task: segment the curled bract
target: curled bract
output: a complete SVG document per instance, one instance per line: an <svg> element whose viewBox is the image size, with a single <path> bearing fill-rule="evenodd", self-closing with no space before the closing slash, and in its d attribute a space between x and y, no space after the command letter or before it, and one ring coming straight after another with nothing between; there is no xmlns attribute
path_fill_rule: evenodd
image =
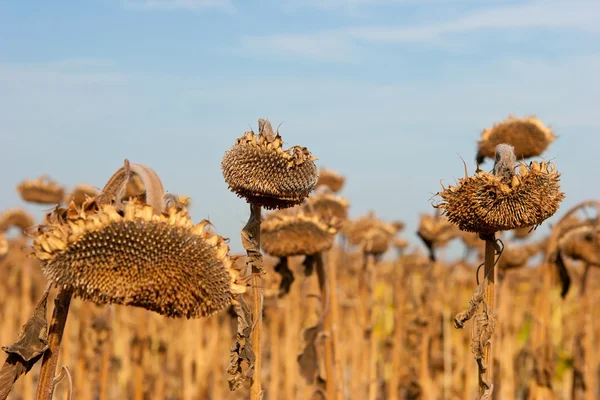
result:
<svg viewBox="0 0 600 400"><path fill-rule="evenodd" d="M460 179L457 186L451 186L438 193L442 200L436 207L441 208L449 221L457 225L463 231L482 233L489 233L539 225L557 211L564 197L564 193L560 191L560 175L552 163L534 161L528 166L520 163L517 168L520 174L515 174L508 178L499 177L487 172L479 171L474 175Z"/></svg>
<svg viewBox="0 0 600 400"><path fill-rule="evenodd" d="M250 203L261 206L267 209L278 209L287 208L302 203L309 195L317 183L318 173L312 154L305 147L295 146L283 151L283 141L279 134L273 134L268 122L260 124L262 129L257 136L253 131L246 132L243 136L236 140L235 145L225 153L221 164L223 175L231 191L244 198Z"/></svg>

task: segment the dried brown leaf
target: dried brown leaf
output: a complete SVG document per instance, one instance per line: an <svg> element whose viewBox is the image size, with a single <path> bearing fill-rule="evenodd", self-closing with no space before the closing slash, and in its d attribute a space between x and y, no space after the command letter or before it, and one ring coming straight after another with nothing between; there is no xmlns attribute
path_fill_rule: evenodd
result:
<svg viewBox="0 0 600 400"><path fill-rule="evenodd" d="M317 349L317 339L322 329L322 325L318 324L305 330L303 336L305 343L305 347L302 353L298 357L298 361L301 374L308 384L313 384L317 378L319 370L319 365Z"/></svg>
<svg viewBox="0 0 600 400"><path fill-rule="evenodd" d="M230 364L227 370L229 376L228 381L230 390L234 391L240 387L245 380L253 377L254 373L255 355L253 350L251 341L252 321L252 317L249 306L243 299L242 295L238 295L233 307L237 315L237 331L235 344L231 347L230 354ZM245 362L249 363L246 372L243 372L242 364Z"/></svg>

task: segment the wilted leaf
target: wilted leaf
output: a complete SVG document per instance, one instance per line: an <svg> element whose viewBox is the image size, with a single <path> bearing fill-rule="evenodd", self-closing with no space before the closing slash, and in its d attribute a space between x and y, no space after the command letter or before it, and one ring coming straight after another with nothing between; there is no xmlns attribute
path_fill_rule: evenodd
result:
<svg viewBox="0 0 600 400"><path fill-rule="evenodd" d="M236 343L231 347L230 354L230 365L227 371L229 375L228 381L230 390L234 391L240 387L246 379L253 377L254 373L255 355L253 350L251 341L252 321L252 317L249 306L244 301L242 295L237 295L234 307L237 317L237 325ZM246 372L243 372L242 364L245 360L248 364Z"/></svg>
<svg viewBox="0 0 600 400"><path fill-rule="evenodd" d="M28 372L42 356L48 347L48 341L47 330L48 324L46 319L47 301L49 290L46 291L36 307L32 315L18 333L19 340L10 346L3 346L2 350L6 352L8 356L0 372L0 400L5 400L8 396L13 385L20 376Z"/></svg>
<svg viewBox="0 0 600 400"><path fill-rule="evenodd" d="M300 368L300 372L308 384L313 384L318 376L319 366L316 341L319 334L322 329L322 325L318 324L305 330L303 336L305 343L305 347L302 353L298 357L298 361Z"/></svg>

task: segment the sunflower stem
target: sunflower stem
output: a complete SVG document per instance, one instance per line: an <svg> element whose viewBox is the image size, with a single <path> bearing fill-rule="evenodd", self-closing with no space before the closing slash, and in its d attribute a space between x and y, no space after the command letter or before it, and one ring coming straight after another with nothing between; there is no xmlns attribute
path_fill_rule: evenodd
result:
<svg viewBox="0 0 600 400"><path fill-rule="evenodd" d="M326 385L327 399L336 399L336 389L337 381L333 348L331 312L331 294L327 282L333 278L328 276L325 270L322 253L319 253L315 256L316 260L316 267L319 286L321 293L323 308L323 328L325 335L325 351Z"/></svg>
<svg viewBox="0 0 600 400"><path fill-rule="evenodd" d="M497 276L497 271L495 267L495 249L496 243L494 234L484 236L485 242L484 269L484 275L487 279L487 283L484 288L485 300L491 313L495 313L495 284ZM483 358L482 362L478 363L479 389L480 396L483 396L485 392L490 393L493 387L493 361L492 344L490 340L484 347Z"/></svg>
<svg viewBox="0 0 600 400"><path fill-rule="evenodd" d="M72 291L61 289L56 297L51 324L48 335L48 348L44 354L37 388L36 400L52 400L54 389L54 381L61 343L67 319L72 296Z"/></svg>
<svg viewBox="0 0 600 400"><path fill-rule="evenodd" d="M261 276L263 269L262 255L260 249L260 237L261 209L260 205L250 204L250 217L242 232L242 242L247 254L247 266L251 267L253 292L253 328L251 337L253 349L255 354L254 374L252 378L251 393L251 400L260 400L263 396L261 384L261 356L262 352L261 343L263 304L263 293L261 281Z"/></svg>

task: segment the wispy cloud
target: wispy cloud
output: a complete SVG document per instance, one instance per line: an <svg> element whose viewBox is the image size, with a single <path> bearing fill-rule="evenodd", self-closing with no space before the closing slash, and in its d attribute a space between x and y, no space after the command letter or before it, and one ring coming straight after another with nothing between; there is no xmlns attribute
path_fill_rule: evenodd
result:
<svg viewBox="0 0 600 400"><path fill-rule="evenodd" d="M578 31L594 34L600 33L600 2L583 0L567 2L559 1L537 1L515 5L501 6L473 11L462 16L449 20L402 26L359 26L331 29L309 34L288 34L247 37L243 38L242 45L250 45L254 48L264 47L279 50L285 54L294 54L300 57L346 60L351 58L350 50L358 47L366 42L373 43L388 43L405 44L414 43L433 46L445 46L445 42L474 32L491 31L559 29ZM371 3L385 0L341 0L337 3ZM331 54L338 55L343 53L344 57L331 57Z"/></svg>
<svg viewBox="0 0 600 400"><path fill-rule="evenodd" d="M174 10L181 9L188 10L219 9L230 12L235 10L235 6L231 0L126 0L125 4L130 8L144 10Z"/></svg>

